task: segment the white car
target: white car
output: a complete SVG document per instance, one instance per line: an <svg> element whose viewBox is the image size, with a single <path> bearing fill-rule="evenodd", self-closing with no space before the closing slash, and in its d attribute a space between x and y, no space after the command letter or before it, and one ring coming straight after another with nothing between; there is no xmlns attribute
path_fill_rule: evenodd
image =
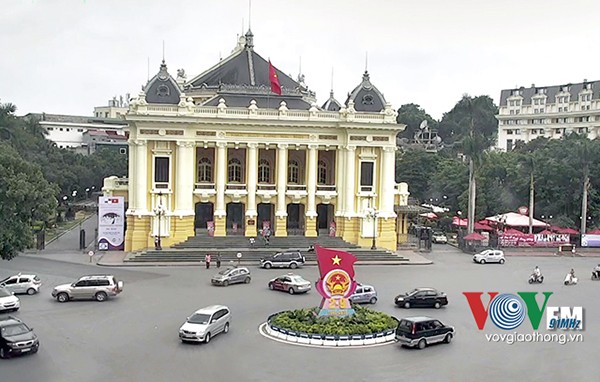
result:
<svg viewBox="0 0 600 382"><path fill-rule="evenodd" d="M19 298L14 295L14 293L9 291L5 288L0 288L0 311L18 311L20 307L20 302Z"/></svg>
<svg viewBox="0 0 600 382"><path fill-rule="evenodd" d="M432 243L447 244L448 242L447 236L442 232L434 232L432 236Z"/></svg>
<svg viewBox="0 0 600 382"><path fill-rule="evenodd" d="M496 263L505 264L505 259L504 254L502 250L490 249L481 252L473 256L473 262L483 264L488 263Z"/></svg>
<svg viewBox="0 0 600 382"><path fill-rule="evenodd" d="M231 317L231 313L228 307L220 305L213 305L198 310L193 313L180 328L179 333L179 337L182 342L202 342L209 343L212 337L220 333L228 333Z"/></svg>
<svg viewBox="0 0 600 382"><path fill-rule="evenodd" d="M12 292L16 294L25 294L32 295L38 293L40 288L42 284L40 278L36 275L25 275L20 273L17 275L11 276L4 279L0 281L0 287L3 287Z"/></svg>

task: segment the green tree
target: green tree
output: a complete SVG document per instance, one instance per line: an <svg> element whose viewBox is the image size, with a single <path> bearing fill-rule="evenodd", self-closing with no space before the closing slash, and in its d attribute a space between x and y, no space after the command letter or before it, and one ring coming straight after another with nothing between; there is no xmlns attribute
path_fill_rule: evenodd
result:
<svg viewBox="0 0 600 382"><path fill-rule="evenodd" d="M396 183L403 182L408 183L411 194L411 196L421 201L427 200L432 195L429 195L430 183L432 176L437 170L437 166L439 158L435 153L431 153L421 149L408 149L403 152L398 152L396 164Z"/></svg>
<svg viewBox="0 0 600 382"><path fill-rule="evenodd" d="M461 142L465 137L469 136L472 128L482 138L485 148L492 146L496 141L498 123L495 117L498 112L498 108L489 96L482 96L472 97L468 95L464 95L460 101L456 104L452 110L444 114L438 126L438 133L446 144L450 145Z"/></svg>
<svg viewBox="0 0 600 382"><path fill-rule="evenodd" d="M397 123L406 125L406 129L397 136L404 138L412 139L416 131L418 131L422 122L426 120L430 128L437 128L437 122L422 108L418 104L410 103L401 106L398 110Z"/></svg>
<svg viewBox="0 0 600 382"><path fill-rule="evenodd" d="M9 260L33 243L32 225L33 221L47 221L56 208L57 204L56 196L58 189L47 182L38 167L23 160L13 148L5 143L0 143L0 201L0 219L6 224L0 224L0 258Z"/></svg>

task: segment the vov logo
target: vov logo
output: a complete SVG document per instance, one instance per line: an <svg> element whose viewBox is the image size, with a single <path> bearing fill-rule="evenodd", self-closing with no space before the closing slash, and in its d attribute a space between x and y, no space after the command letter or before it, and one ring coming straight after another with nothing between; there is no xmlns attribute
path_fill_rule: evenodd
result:
<svg viewBox="0 0 600 382"><path fill-rule="evenodd" d="M511 330L520 326L524 321L527 314L533 330L538 330L545 309L546 310L547 326L548 330L563 329L583 330L583 307L560 307L546 306L549 298L554 292L541 292L544 298L541 308L538 304L536 297L539 292L517 292L517 294L499 294L499 292L486 292L490 300L485 308L481 298L484 292L463 292L468 302L479 331L484 330L488 316L494 325L503 330Z"/></svg>

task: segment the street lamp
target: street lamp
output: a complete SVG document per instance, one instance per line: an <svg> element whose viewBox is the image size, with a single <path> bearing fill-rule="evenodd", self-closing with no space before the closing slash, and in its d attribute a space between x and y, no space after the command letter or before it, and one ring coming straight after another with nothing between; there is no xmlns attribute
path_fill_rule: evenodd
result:
<svg viewBox="0 0 600 382"><path fill-rule="evenodd" d="M373 221L373 230L372 243L371 250L375 250L377 249L376 244L377 226L377 222L378 212L375 207L374 201L374 197L372 195L370 202L371 206L368 210L368 215Z"/></svg>
<svg viewBox="0 0 600 382"><path fill-rule="evenodd" d="M159 199L157 207L153 210L158 219L158 233L155 239L155 250L162 250L161 241L161 223L162 217L165 213L164 208L162 204L162 192L163 191L159 192Z"/></svg>

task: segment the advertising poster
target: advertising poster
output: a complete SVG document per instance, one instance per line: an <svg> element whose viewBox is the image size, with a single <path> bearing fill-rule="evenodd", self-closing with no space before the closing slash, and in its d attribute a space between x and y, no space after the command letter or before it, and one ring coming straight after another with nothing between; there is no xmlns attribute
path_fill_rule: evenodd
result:
<svg viewBox="0 0 600 382"><path fill-rule="evenodd" d="M584 234L583 236L582 234L581 246L584 247L600 247L600 235L596 234Z"/></svg>
<svg viewBox="0 0 600 382"><path fill-rule="evenodd" d="M99 197L98 221L98 248L100 251L119 250L124 250L124 230L125 222L124 197Z"/></svg>
<svg viewBox="0 0 600 382"><path fill-rule="evenodd" d="M561 245L567 244L570 242L570 238L568 234L514 234L507 233L499 235L499 245L503 247L557 247Z"/></svg>

